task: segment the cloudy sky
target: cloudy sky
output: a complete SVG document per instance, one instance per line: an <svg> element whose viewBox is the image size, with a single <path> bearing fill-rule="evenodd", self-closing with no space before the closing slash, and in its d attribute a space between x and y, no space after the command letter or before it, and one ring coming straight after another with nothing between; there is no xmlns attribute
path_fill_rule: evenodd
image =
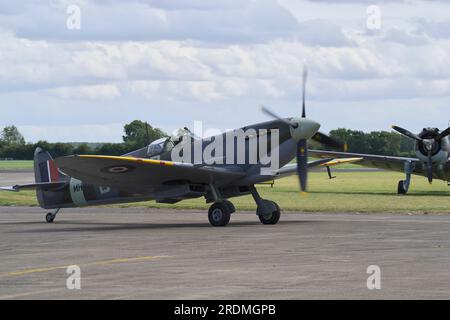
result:
<svg viewBox="0 0 450 320"><path fill-rule="evenodd" d="M87 141L94 142L121 141L122 125L134 119L142 119L169 132L181 126L192 127L195 120L202 120L206 128L226 129L266 120L266 116L260 112L259 105L264 104L283 116L300 115L301 71L304 64L309 67L308 100L308 117L321 121L324 132L339 127L365 130L388 130L393 123L418 131L425 126L447 127L450 119L450 1L398 0L394 1L358 0L129 0L28 0L18 1L0 0L0 126L16 124L29 141ZM80 13L79 30L77 26L78 9ZM381 15L378 22L376 7Z"/></svg>

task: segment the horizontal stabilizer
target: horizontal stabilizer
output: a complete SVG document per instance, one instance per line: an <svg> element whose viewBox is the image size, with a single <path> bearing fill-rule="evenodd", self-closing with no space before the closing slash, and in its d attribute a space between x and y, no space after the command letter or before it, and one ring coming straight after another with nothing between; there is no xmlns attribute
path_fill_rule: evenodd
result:
<svg viewBox="0 0 450 320"><path fill-rule="evenodd" d="M44 182L42 183L29 184L10 186L4 187L0 187L0 190L5 191L18 192L24 190L36 190L49 191L53 191L57 190L66 186L67 182Z"/></svg>

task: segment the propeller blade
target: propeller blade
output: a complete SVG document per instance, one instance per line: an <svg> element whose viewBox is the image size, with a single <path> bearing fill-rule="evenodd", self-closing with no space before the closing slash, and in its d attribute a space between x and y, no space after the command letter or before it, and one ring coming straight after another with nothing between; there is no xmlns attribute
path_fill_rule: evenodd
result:
<svg viewBox="0 0 450 320"><path fill-rule="evenodd" d="M433 174L432 157L432 153L431 149L428 153L427 171L427 175L429 183L431 184L433 181Z"/></svg>
<svg viewBox="0 0 450 320"><path fill-rule="evenodd" d="M345 150L346 149L345 144L344 144L337 140L327 135L320 132L317 132L312 138L313 140L333 149L341 150Z"/></svg>
<svg viewBox="0 0 450 320"><path fill-rule="evenodd" d="M401 134L406 136L410 138L418 141L422 141L422 139L420 137L413 133L405 129L394 125L392 128L393 129Z"/></svg>
<svg viewBox="0 0 450 320"><path fill-rule="evenodd" d="M308 151L307 140L305 139L301 139L303 140L300 140L297 146L297 173L299 178L300 188L302 192L306 192L307 188L307 184L308 156Z"/></svg>
<svg viewBox="0 0 450 320"><path fill-rule="evenodd" d="M431 152L428 157L427 168L427 173L428 181L430 184L433 183L433 161L431 157Z"/></svg>
<svg viewBox="0 0 450 320"><path fill-rule="evenodd" d="M287 120L287 119L282 118L273 112L269 109L264 106L261 106L261 111L266 114L273 118L274 118L291 126L295 128L299 127L298 126L298 124Z"/></svg>
<svg viewBox="0 0 450 320"><path fill-rule="evenodd" d="M450 127L448 128L439 134L437 138L435 139L439 141L440 140L449 135L450 135Z"/></svg>
<svg viewBox="0 0 450 320"><path fill-rule="evenodd" d="M302 91L303 98L302 101L302 118L306 118L306 85L308 73L307 67L305 66L304 65L303 74L303 79L302 86L303 84Z"/></svg>

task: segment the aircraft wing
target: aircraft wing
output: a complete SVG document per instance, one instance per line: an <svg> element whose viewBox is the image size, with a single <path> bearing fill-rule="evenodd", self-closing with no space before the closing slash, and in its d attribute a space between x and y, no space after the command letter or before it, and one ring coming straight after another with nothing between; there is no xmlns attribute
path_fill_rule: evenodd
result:
<svg viewBox="0 0 450 320"><path fill-rule="evenodd" d="M202 165L195 165L188 163L154 160L141 158L108 156L84 155L74 156L63 157L55 159L55 163L60 170L72 177L87 183L112 187L122 190L130 190L131 192L142 193L154 190L161 185L174 185L188 182L191 183L208 184L213 182L220 186L221 185L243 177L247 174L238 167L234 168Z"/></svg>
<svg viewBox="0 0 450 320"><path fill-rule="evenodd" d="M346 163L351 163L358 162L363 159L359 157L345 158L336 159L332 157L324 157L326 158L314 161L308 162L308 168L319 167L334 166ZM297 174L297 164L293 163L294 164L288 164L278 170L276 175L272 178L277 179L282 178L293 175Z"/></svg>
<svg viewBox="0 0 450 320"><path fill-rule="evenodd" d="M314 157L325 158L334 158L336 159L352 157L353 158L358 158L362 159L356 163L366 167L382 169L392 171L404 172L406 162L416 163L420 163L420 160L416 158L399 157L387 156L364 154L353 153L339 152L330 151L314 150L309 150L309 154ZM416 165L415 168L414 173L422 173L422 165Z"/></svg>

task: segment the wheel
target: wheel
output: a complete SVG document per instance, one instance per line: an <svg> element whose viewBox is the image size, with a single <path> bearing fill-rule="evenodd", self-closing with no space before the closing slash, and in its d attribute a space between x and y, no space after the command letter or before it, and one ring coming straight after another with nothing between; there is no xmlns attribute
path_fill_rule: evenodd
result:
<svg viewBox="0 0 450 320"><path fill-rule="evenodd" d="M259 218L262 224L269 225L273 225L278 223L281 215L281 211L279 206L275 202L271 201L270 201L276 208L276 210L269 214L264 214L266 215L261 214L260 213Z"/></svg>
<svg viewBox="0 0 450 320"><path fill-rule="evenodd" d="M209 210L208 215L209 221L212 226L225 226L229 223L231 215L229 206L226 203L222 202L217 202L212 205Z"/></svg>
<svg viewBox="0 0 450 320"><path fill-rule="evenodd" d="M234 207L233 203L228 200L223 200L222 203L224 203L228 208L229 213L231 214L235 212L236 212L235 205Z"/></svg>
<svg viewBox="0 0 450 320"><path fill-rule="evenodd" d="M45 218L47 223L52 223L54 220L55 219L55 215L53 213L49 212L50 213L47 213Z"/></svg>
<svg viewBox="0 0 450 320"><path fill-rule="evenodd" d="M399 180L398 187L398 194L401 195L406 195L407 193L407 191L404 186L404 182L402 179L400 182Z"/></svg>

